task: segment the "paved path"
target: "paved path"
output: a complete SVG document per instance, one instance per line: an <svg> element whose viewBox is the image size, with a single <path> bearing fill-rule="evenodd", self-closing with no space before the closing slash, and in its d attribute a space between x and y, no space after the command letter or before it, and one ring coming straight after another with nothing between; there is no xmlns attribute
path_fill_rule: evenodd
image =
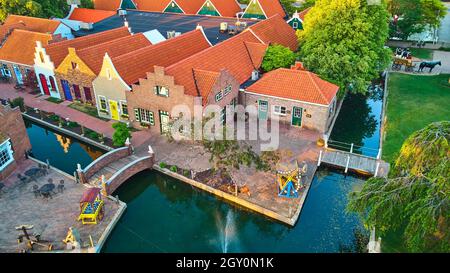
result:
<svg viewBox="0 0 450 273"><path fill-rule="evenodd" d="M450 74L450 52L442 51L434 51L433 58L433 60L439 60L442 62L442 66L436 66L435 71L444 74Z"/></svg>
<svg viewBox="0 0 450 273"><path fill-rule="evenodd" d="M106 137L111 138L114 132L112 125L115 121L105 121L68 107L72 102L65 101L59 104L53 103L46 100L49 96L38 96L25 92L17 92L12 84L0 84L0 98L5 99L12 99L23 96L26 106L37 108L47 112L52 112L64 118L67 118L97 132L105 135ZM132 133L132 142L135 147L142 145L150 137L147 132L140 131Z"/></svg>

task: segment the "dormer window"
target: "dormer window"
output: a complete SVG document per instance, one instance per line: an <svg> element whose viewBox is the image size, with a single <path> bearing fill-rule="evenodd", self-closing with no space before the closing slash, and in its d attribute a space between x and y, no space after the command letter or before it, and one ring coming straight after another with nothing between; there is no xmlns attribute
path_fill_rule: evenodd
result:
<svg viewBox="0 0 450 273"><path fill-rule="evenodd" d="M168 97L169 95L169 89L163 86L155 86L154 89L155 94L161 96Z"/></svg>

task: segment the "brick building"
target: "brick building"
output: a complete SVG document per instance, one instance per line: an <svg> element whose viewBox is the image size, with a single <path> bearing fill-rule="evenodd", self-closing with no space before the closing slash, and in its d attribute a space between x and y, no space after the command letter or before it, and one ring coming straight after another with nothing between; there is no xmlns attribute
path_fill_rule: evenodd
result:
<svg viewBox="0 0 450 273"><path fill-rule="evenodd" d="M258 110L258 119L268 120L272 115L276 115L282 123L292 126L305 128L317 131L324 134L328 129L335 115L337 114L336 107L337 98L335 97L340 87L321 79L314 73L300 69L294 66L292 69L278 69L265 74L262 78L243 90L245 105L255 105Z"/></svg>
<svg viewBox="0 0 450 273"><path fill-rule="evenodd" d="M157 44L148 46L117 57L113 58L107 54L103 60L103 65L98 77L94 80L93 84L97 101L97 108L100 116L110 119L128 121L130 114L134 117L134 110L128 106L128 95L132 89L138 86L137 83L147 86L147 82L146 78L148 74L154 72L155 66L168 66L197 53L211 46L209 42L206 38L201 27L198 27L198 29ZM167 95L168 90L172 89L173 82L162 80L157 83L157 91L152 86L149 90L152 94L158 93L163 97ZM142 110L135 115L146 124L153 125L151 114ZM154 96L145 94L146 97L141 97L137 100L149 101L153 100Z"/></svg>
<svg viewBox="0 0 450 273"><path fill-rule="evenodd" d="M8 106L0 105L0 181L7 178L15 169L18 163L26 159L25 153L31 149L31 145L26 130L25 125L20 112L19 108L12 109Z"/></svg>
<svg viewBox="0 0 450 273"><path fill-rule="evenodd" d="M51 41L53 36L51 34L47 34L20 29L12 29L11 34L7 34L0 48L0 73L2 77L9 79L13 82L19 84L26 84L29 77L35 77L33 72L34 58L34 49L37 41L46 45ZM33 79L34 83L35 79Z"/></svg>

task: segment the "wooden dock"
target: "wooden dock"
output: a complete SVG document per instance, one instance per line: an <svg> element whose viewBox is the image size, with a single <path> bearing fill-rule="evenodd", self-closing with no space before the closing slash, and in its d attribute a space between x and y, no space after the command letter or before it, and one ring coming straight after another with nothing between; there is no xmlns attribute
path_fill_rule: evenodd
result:
<svg viewBox="0 0 450 273"><path fill-rule="evenodd" d="M350 170L351 170L375 176L386 176L389 166L390 165L376 158L354 153L327 148L320 151L318 166L319 166L323 163L330 165L339 167L344 168L346 174Z"/></svg>

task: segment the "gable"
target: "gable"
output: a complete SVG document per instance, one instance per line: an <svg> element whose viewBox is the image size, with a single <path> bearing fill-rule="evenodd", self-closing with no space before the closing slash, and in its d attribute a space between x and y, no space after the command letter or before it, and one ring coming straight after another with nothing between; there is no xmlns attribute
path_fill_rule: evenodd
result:
<svg viewBox="0 0 450 273"><path fill-rule="evenodd" d="M199 10L198 14L201 15L202 15L221 16L219 12L218 12L216 8L210 0L206 0L201 9Z"/></svg>
<svg viewBox="0 0 450 273"><path fill-rule="evenodd" d="M244 13L243 18L250 18L265 19L267 18L258 0L252 0L249 4L247 8Z"/></svg>
<svg viewBox="0 0 450 273"><path fill-rule="evenodd" d="M125 83L125 82L121 77L117 71L110 57L106 54L104 55L102 67L96 79L94 79L93 84L95 91L102 91L107 85L111 91L118 90L125 90L130 91L131 89L129 85ZM111 88L112 85L116 88Z"/></svg>
<svg viewBox="0 0 450 273"><path fill-rule="evenodd" d="M86 74L91 76L95 76L95 74L88 66L77 54L75 49L74 48L70 48L68 49L68 53L67 55L61 63L55 70L55 72L63 74L73 73L71 72L74 70L73 65L76 65L76 70L77 70L81 73Z"/></svg>
<svg viewBox="0 0 450 273"><path fill-rule="evenodd" d="M124 9L136 9L136 7L135 3L131 0L122 0L121 7L119 8Z"/></svg>
<svg viewBox="0 0 450 273"><path fill-rule="evenodd" d="M165 10L162 12L167 12L180 13L184 13L183 11L178 5L175 1L171 1L167 6Z"/></svg>

